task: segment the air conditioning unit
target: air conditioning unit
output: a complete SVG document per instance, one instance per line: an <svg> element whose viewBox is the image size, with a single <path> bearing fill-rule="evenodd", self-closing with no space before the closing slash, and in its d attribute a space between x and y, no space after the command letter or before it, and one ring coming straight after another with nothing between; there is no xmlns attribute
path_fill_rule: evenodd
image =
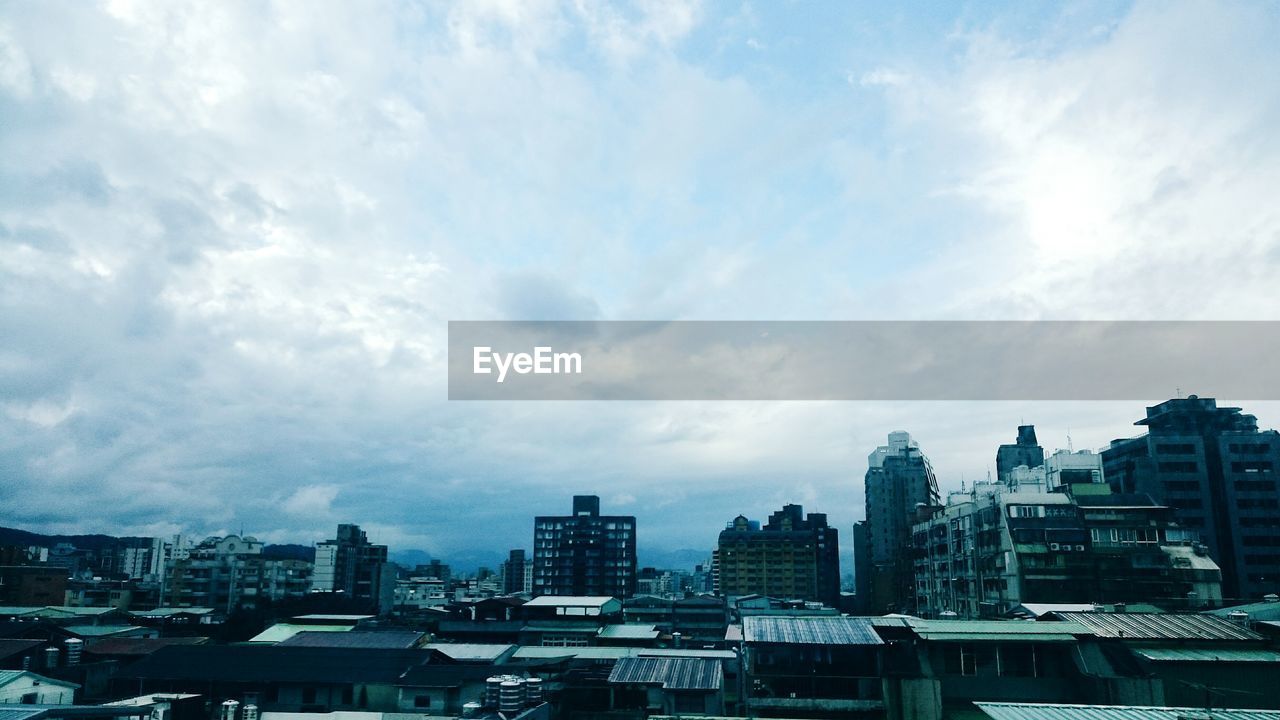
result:
<svg viewBox="0 0 1280 720"><path fill-rule="evenodd" d="M1055 551L1061 550L1060 549L1060 547L1059 543L1050 543L1049 546L1050 550Z"/></svg>

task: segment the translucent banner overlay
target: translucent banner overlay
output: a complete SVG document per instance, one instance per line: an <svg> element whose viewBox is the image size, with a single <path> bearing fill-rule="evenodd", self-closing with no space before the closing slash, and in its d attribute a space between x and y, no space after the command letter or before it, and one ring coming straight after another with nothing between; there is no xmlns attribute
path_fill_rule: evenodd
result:
<svg viewBox="0 0 1280 720"><path fill-rule="evenodd" d="M1099 321L453 321L449 323L448 387L450 400L1144 400L1172 397L1177 392L1250 400L1280 400L1280 321L1103 322Z"/></svg>

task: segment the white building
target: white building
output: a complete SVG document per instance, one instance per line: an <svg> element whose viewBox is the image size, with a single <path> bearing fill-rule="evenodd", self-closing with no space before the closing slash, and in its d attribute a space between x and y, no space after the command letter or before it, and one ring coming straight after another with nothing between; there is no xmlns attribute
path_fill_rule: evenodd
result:
<svg viewBox="0 0 1280 720"><path fill-rule="evenodd" d="M17 670L0 670L0 703L7 704L46 705L73 704L75 692L80 685L43 676L29 671Z"/></svg>

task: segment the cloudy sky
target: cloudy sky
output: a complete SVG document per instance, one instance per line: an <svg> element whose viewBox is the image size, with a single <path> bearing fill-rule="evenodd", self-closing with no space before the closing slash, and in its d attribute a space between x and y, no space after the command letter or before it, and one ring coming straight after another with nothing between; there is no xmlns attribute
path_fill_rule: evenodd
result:
<svg viewBox="0 0 1280 720"><path fill-rule="evenodd" d="M450 403L445 400L446 321L462 319L1280 319L1280 8L1273 3L922 3L904 11L882 2L517 2L0 2L0 524L39 531L138 534L249 532L273 542L316 542L344 520L362 523L377 541L442 557L483 556L530 544L533 515L567 511L571 493L597 492L609 511L639 515L642 561L686 548L709 550L722 523L741 512L759 518L788 501L826 512L844 529L860 516L866 456L893 429L913 431L949 488L983 476L1020 421L1037 423L1045 446L1097 447L1134 431L1143 403ZM1237 399L1269 426L1280 426L1280 406Z"/></svg>

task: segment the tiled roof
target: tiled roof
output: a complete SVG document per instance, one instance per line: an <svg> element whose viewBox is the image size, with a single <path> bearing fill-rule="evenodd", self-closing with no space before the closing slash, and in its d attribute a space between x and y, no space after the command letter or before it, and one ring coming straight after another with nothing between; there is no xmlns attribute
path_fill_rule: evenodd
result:
<svg viewBox="0 0 1280 720"><path fill-rule="evenodd" d="M878 645L884 643L875 632L870 621L866 618L844 617L766 617L752 616L743 619L743 639L748 643L812 644L827 645Z"/></svg>
<svg viewBox="0 0 1280 720"><path fill-rule="evenodd" d="M1227 620L1213 615L1197 614L1130 613L1086 613L1064 612L1054 614L1059 618L1084 625L1101 637L1133 639L1224 640L1260 640L1262 636Z"/></svg>
<svg viewBox="0 0 1280 720"><path fill-rule="evenodd" d="M660 684L664 689L677 690L706 690L711 691L720 689L723 677L721 661L712 659L686 658L625 657L618 660L609 677L609 683L630 684Z"/></svg>
<svg viewBox="0 0 1280 720"><path fill-rule="evenodd" d="M992 720L1178 720L1189 717L1204 717L1204 709L1164 707L1079 705L1023 703L978 702L973 703ZM1214 709L1211 714L1212 720L1280 720L1280 710Z"/></svg>

